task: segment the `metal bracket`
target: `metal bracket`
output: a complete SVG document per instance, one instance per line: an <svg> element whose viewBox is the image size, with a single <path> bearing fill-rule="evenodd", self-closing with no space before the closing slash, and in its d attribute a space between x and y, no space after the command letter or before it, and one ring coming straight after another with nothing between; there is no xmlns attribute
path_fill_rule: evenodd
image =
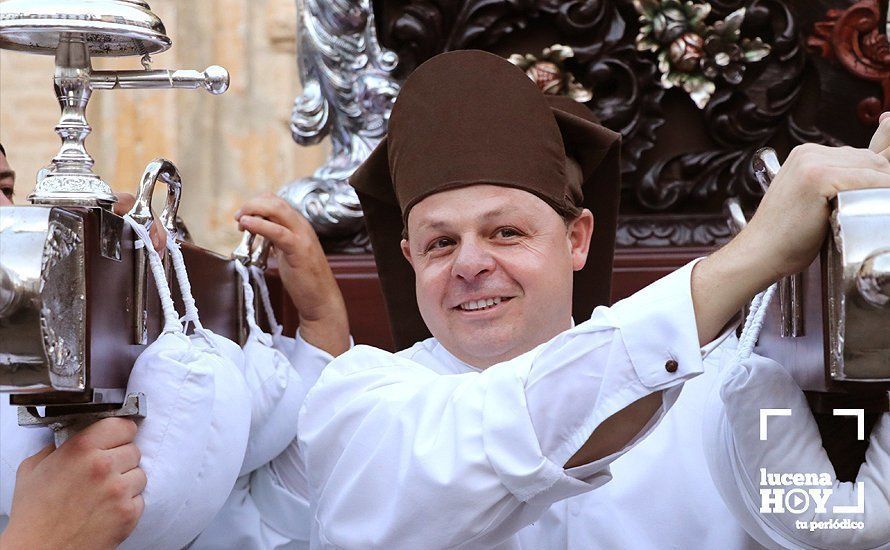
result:
<svg viewBox="0 0 890 550"><path fill-rule="evenodd" d="M781 314L781 336L786 338L790 337L794 338L804 336L804 321L803 302L804 298L802 273L799 273L794 275L782 278L779 283L779 294Z"/></svg>
<svg viewBox="0 0 890 550"><path fill-rule="evenodd" d="M779 295L781 318L781 337L804 337L803 279L802 274L798 273L781 279L779 283ZM781 167L776 154L772 148L761 148L755 154L752 160L752 167L755 177L765 192L778 173Z"/></svg>
<svg viewBox="0 0 890 550"><path fill-rule="evenodd" d="M105 209L100 209L100 254L104 257L118 262L122 261L121 246L121 242L123 230L123 219L113 214Z"/></svg>
<svg viewBox="0 0 890 550"><path fill-rule="evenodd" d="M112 417L127 417L144 418L147 414L147 405L145 395L141 393L130 393L119 408L94 411L90 410L104 407L100 405L85 405L78 407L84 411L58 415L50 415L51 407L46 408L46 416L41 416L35 406L18 406L18 425L25 427L48 427L53 430L56 447L61 445L70 437L100 419Z"/></svg>
<svg viewBox="0 0 890 550"><path fill-rule="evenodd" d="M160 221L169 233L175 237L176 233L175 221L181 197L181 178L175 165L166 159L158 158L150 162L143 173L134 205L128 214L147 229L156 221L150 205L156 182L160 180L168 186L165 205ZM148 272L147 252L139 252L135 255L134 278L134 323L133 344L146 344L148 339L147 330L147 311L146 307Z"/></svg>

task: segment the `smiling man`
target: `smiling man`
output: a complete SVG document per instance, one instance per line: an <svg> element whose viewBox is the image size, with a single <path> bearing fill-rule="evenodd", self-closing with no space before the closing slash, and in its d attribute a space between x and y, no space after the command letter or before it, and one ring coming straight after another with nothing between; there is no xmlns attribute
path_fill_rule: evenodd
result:
<svg viewBox="0 0 890 550"><path fill-rule="evenodd" d="M300 442L312 506L311 545L316 548L542 548L565 528L566 509L556 504L602 486L611 479L609 465L651 432L676 401L683 383L704 371L703 360L728 332L727 324L746 301L781 275L798 271L815 257L827 226L828 200L843 187L890 186L890 162L871 151L807 146L794 150L746 231L715 255L688 265L611 308L594 307L608 302L619 190L618 136L595 123L589 110L565 98L545 98L522 71L496 56L476 50L438 55L418 68L404 85L392 113L388 136L351 179L362 202L397 343L410 347L396 354L360 345L331 363L308 395L301 416Z"/></svg>
<svg viewBox="0 0 890 550"><path fill-rule="evenodd" d="M568 223L534 194L518 189L482 184L437 193L420 202L412 210L409 238L401 242L403 254L415 269L418 287L424 290L416 295L419 311L431 332L440 335L439 342L465 363L482 368L510 359L550 339L571 326L565 306L572 298L572 274L583 267L593 224L593 215L585 210Z"/></svg>

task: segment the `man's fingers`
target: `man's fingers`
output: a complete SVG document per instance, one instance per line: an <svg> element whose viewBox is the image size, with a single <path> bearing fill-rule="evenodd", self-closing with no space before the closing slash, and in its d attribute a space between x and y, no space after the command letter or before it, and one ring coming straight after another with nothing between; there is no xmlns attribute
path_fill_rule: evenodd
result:
<svg viewBox="0 0 890 550"><path fill-rule="evenodd" d="M266 193L250 200L236 213L235 218L237 220L246 215L264 218L286 227L292 231L299 232L302 230L311 229L306 220L284 200L274 195Z"/></svg>
<svg viewBox="0 0 890 550"><path fill-rule="evenodd" d="M165 252L167 243L167 232L161 223L157 222L152 223L150 230L150 236L154 247L160 256Z"/></svg>
<svg viewBox="0 0 890 550"><path fill-rule="evenodd" d="M73 441L80 438L87 438L90 444L100 449L112 449L132 442L137 432L137 425L132 419L117 417L112 417L99 420L86 428L82 431L74 436L61 446L64 447Z"/></svg>
<svg viewBox="0 0 890 550"><path fill-rule="evenodd" d="M881 114L879 125L869 144L869 150L878 153L890 147L890 113L886 112Z"/></svg>
<svg viewBox="0 0 890 550"><path fill-rule="evenodd" d="M122 481L127 488L129 496L136 497L142 494L147 484L147 477L143 469L139 468L135 468L128 471L121 476Z"/></svg>
<svg viewBox="0 0 890 550"><path fill-rule="evenodd" d="M137 446L133 443L128 443L108 450L109 456L111 456L114 471L122 474L138 468L141 457L141 453Z"/></svg>
<svg viewBox="0 0 890 550"><path fill-rule="evenodd" d="M139 495L134 496L132 502L132 512L135 517L135 521L133 523L133 527L135 527L135 524L141 517L144 511L144 498L141 494L137 494Z"/></svg>
<svg viewBox="0 0 890 550"><path fill-rule="evenodd" d="M122 216L130 211L135 203L135 196L129 193L114 193L118 201L113 206L113 213Z"/></svg>
<svg viewBox="0 0 890 550"><path fill-rule="evenodd" d="M292 234L287 228L275 222L252 215L242 215L238 224L242 230L246 230L270 240L275 247L285 253L289 253L292 247L289 238Z"/></svg>
<svg viewBox="0 0 890 550"><path fill-rule="evenodd" d="M848 147L830 147L813 144L805 144L795 148L783 166L783 170L793 170L790 166L807 167L806 179L818 179L827 170L834 168L844 170L855 168L868 168L890 174L890 163L888 159L889 150L882 149L877 152L867 149ZM886 123L890 130L890 118Z"/></svg>
<svg viewBox="0 0 890 550"><path fill-rule="evenodd" d="M281 198L271 194L264 193L247 201L235 215L236 220L241 216L250 215L268 218L278 217L280 212L286 207L290 210L290 206Z"/></svg>
<svg viewBox="0 0 890 550"><path fill-rule="evenodd" d="M846 147L829 149L835 156L832 161L825 162L826 165L845 170L849 168L862 168L871 169L890 174L890 163L887 162L887 158L883 153L886 148L876 151L865 149ZM888 120L888 128L890 128L890 120Z"/></svg>
<svg viewBox="0 0 890 550"><path fill-rule="evenodd" d="M829 199L834 197L837 192L841 191L866 188L890 188L890 174L883 171L867 168L828 168L824 174L828 181L832 181L833 185L829 192Z"/></svg>

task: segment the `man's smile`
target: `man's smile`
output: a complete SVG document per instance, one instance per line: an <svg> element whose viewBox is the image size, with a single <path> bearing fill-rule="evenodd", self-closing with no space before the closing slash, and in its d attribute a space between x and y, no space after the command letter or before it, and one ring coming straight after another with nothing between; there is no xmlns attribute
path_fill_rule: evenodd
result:
<svg viewBox="0 0 890 550"><path fill-rule="evenodd" d="M504 304L512 299L512 296L493 296L467 300L457 305L454 309L464 313L474 313L491 311L495 309L500 309L501 304Z"/></svg>

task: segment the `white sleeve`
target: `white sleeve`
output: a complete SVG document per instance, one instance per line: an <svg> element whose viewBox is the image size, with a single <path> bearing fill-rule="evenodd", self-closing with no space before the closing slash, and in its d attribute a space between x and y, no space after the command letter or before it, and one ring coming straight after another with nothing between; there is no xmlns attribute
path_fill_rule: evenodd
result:
<svg viewBox="0 0 890 550"><path fill-rule="evenodd" d="M711 475L726 504L752 537L768 547L817 549L830 548L863 549L890 547L890 414L885 412L874 427L866 455L855 482L839 482L822 444L822 437L803 393L785 369L772 360L753 355L746 360L728 365L705 411L704 445ZM766 440L761 440L761 409L790 409L790 416L771 416L766 421ZM805 499L788 501L795 511L788 509L784 500L778 509L776 489L783 495L797 489L807 493ZM812 474L811 480L789 477L774 484L770 474ZM809 490L817 491L824 510L820 509ZM817 475L822 476L818 484L813 484Z"/></svg>
<svg viewBox="0 0 890 550"><path fill-rule="evenodd" d="M312 387L316 382L322 371L329 362L333 360L333 355L305 341L298 328L293 339L279 335L273 337L274 347L283 353L300 374L304 385L307 389ZM353 345L353 340L350 336L350 349Z"/></svg>
<svg viewBox="0 0 890 550"><path fill-rule="evenodd" d="M605 419L654 391L664 390L664 407L656 415L659 419L677 398L682 382L702 372L702 351L699 346L690 288L692 263L611 308L597 308L592 318L522 356L479 372L442 376L408 359L361 345L331 362L309 394L301 412L299 440L312 493L313 535L322 547L357 548L399 548L492 547L531 522L552 503L595 488L610 480L608 464L628 449L584 467L582 480L564 469L564 465Z"/></svg>
<svg viewBox="0 0 890 550"><path fill-rule="evenodd" d="M298 425L298 411L302 404L309 389L315 384L324 368L334 359L331 354L306 342L302 337L298 328L295 338L275 337L275 347L286 355L299 373L301 391L298 408L291 417L294 425ZM305 507L308 511L309 491L304 462L299 450L297 439L294 438L281 453L277 455L264 470L267 470L260 477L268 477L271 481L269 487L277 485L291 493L298 502L305 503ZM354 345L350 337L350 349Z"/></svg>

